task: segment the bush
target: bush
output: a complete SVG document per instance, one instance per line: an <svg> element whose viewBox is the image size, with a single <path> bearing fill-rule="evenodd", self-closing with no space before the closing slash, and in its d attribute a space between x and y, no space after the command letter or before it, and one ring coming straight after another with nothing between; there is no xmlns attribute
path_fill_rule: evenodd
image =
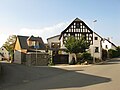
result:
<svg viewBox="0 0 120 90"><path fill-rule="evenodd" d="M107 50L103 49L102 50L102 59L105 60L106 60L107 56Z"/></svg>
<svg viewBox="0 0 120 90"><path fill-rule="evenodd" d="M86 60L88 63L92 63L93 62L93 58L90 53L84 52L82 54L78 54L77 57L78 62L80 63L84 63Z"/></svg>
<svg viewBox="0 0 120 90"><path fill-rule="evenodd" d="M119 52L117 50L109 49L108 51L110 59L111 58L119 57Z"/></svg>
<svg viewBox="0 0 120 90"><path fill-rule="evenodd" d="M52 56L50 56L48 60L48 66L50 66L54 65L52 58Z"/></svg>

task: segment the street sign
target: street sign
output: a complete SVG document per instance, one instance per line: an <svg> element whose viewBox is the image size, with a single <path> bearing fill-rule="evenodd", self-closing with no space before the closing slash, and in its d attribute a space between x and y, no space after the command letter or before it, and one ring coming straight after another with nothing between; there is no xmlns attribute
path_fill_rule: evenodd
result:
<svg viewBox="0 0 120 90"><path fill-rule="evenodd" d="M37 46L34 46L35 49L39 49L39 46L35 45Z"/></svg>

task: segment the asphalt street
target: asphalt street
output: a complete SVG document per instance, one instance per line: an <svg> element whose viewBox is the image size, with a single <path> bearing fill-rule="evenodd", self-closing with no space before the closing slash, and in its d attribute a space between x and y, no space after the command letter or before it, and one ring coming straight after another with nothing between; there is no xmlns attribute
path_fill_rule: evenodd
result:
<svg viewBox="0 0 120 90"><path fill-rule="evenodd" d="M3 72L1 77L0 78L0 90L119 90L120 88L120 78L119 80L120 72L120 58L116 58L107 62L101 63L103 64L93 65L84 66L78 65L63 66L45 67L30 67L22 65L17 64L3 63L2 64L2 68Z"/></svg>

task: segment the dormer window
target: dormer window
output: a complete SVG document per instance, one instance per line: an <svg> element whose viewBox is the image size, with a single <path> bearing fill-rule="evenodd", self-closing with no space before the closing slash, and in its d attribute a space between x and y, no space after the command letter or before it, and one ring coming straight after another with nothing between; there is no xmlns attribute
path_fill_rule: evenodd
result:
<svg viewBox="0 0 120 90"><path fill-rule="evenodd" d="M35 41L31 41L31 45L29 46L35 46Z"/></svg>

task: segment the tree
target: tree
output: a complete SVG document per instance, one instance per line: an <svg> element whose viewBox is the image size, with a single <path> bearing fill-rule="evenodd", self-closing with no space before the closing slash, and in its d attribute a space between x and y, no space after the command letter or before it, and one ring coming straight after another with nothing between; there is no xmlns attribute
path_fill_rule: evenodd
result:
<svg viewBox="0 0 120 90"><path fill-rule="evenodd" d="M76 57L77 58L77 62L78 62L78 57L77 56L78 53L82 53L86 51L86 49L88 49L90 44L86 42L86 40L84 39L84 37L81 38L81 39L78 40L78 39L75 39L75 37L68 37L68 39L66 40L65 46L67 48L67 52L70 52L70 53L75 53L75 57L72 58L75 58ZM71 62L72 64L74 63ZM73 60L72 60L73 61Z"/></svg>
<svg viewBox="0 0 120 90"><path fill-rule="evenodd" d="M118 50L110 49L108 51L110 58L112 58L119 57L119 53Z"/></svg>
<svg viewBox="0 0 120 90"><path fill-rule="evenodd" d="M118 56L120 56L120 46L117 47Z"/></svg>
<svg viewBox="0 0 120 90"><path fill-rule="evenodd" d="M15 43L16 39L16 35L12 35L10 36L9 36L7 40L3 46L9 51L11 58L13 58L14 48Z"/></svg>
<svg viewBox="0 0 120 90"><path fill-rule="evenodd" d="M86 42L87 41L83 38L82 38L78 40L74 38L76 37L68 37L67 41L66 39L65 47L66 47L68 52L78 54L76 53L81 53L85 52L86 49L88 49L90 44Z"/></svg>

